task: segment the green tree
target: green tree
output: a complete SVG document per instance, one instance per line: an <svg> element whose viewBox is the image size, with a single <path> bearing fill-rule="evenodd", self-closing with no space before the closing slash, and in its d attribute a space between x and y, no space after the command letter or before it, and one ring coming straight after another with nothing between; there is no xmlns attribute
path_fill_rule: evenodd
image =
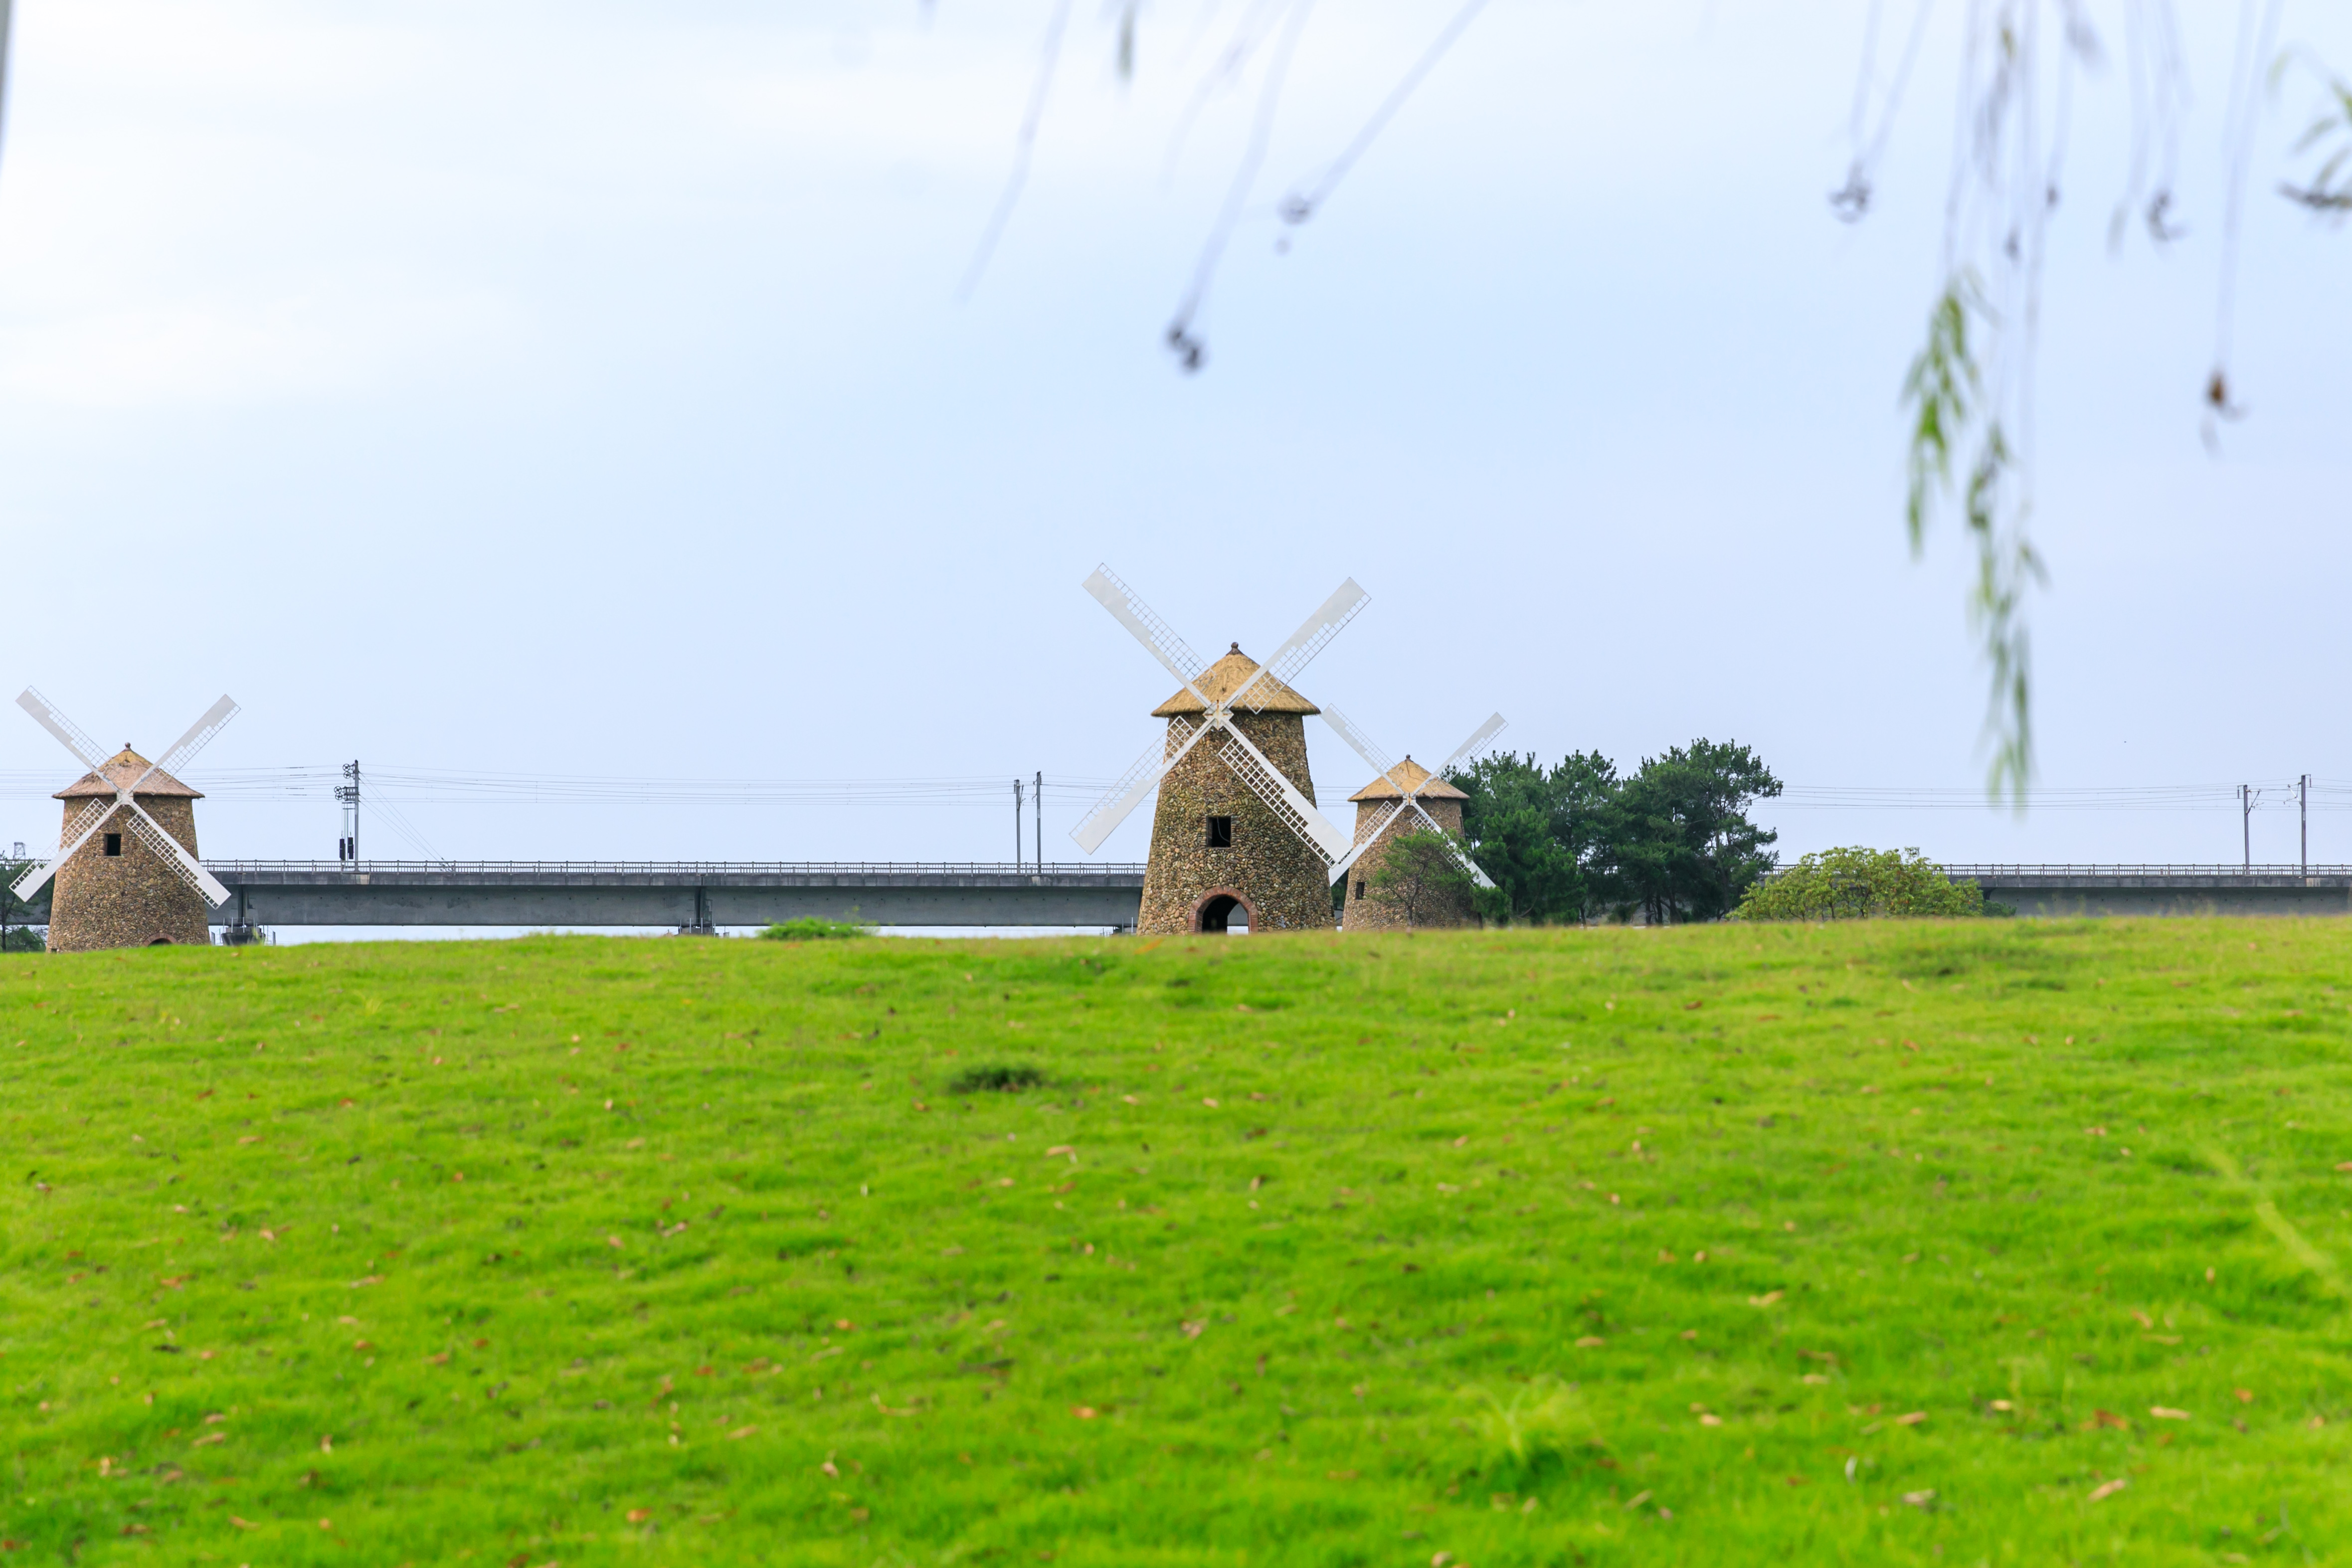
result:
<svg viewBox="0 0 2352 1568"><path fill-rule="evenodd" d="M34 904L18 898L13 891L13 883L33 862L26 861L0 859L0 952L46 951L44 935L34 926L47 919L49 893L46 887Z"/></svg>
<svg viewBox="0 0 2352 1568"><path fill-rule="evenodd" d="M1370 880L1370 895L1398 913L1409 927L1433 923L1455 924L1471 906L1474 882L1457 856L1458 847L1447 834L1423 829L1394 836Z"/></svg>
<svg viewBox="0 0 2352 1568"><path fill-rule="evenodd" d="M1641 905L1653 924L1719 919L1736 906L1751 884L1778 862L1769 848L1778 833L1756 826L1745 813L1756 800L1779 795L1782 786L1748 746L1701 739L1649 759L1615 791L1612 856L1616 889L1628 903Z"/></svg>
<svg viewBox="0 0 2352 1568"><path fill-rule="evenodd" d="M1981 887L1973 880L1952 882L1938 863L1923 858L1916 849L1881 852L1855 845L1804 855L1796 863L1752 884L1731 917L1745 920L1822 920L1901 917L1972 917L1986 913Z"/></svg>
<svg viewBox="0 0 2352 1568"><path fill-rule="evenodd" d="M1608 901L1607 853L1617 780L1614 764L1597 753L1571 756L1547 770L1533 755L1491 754L1448 776L1448 781L1465 792L1464 831L1473 857L1496 886L1480 896L1482 913L1501 923L1583 922L1592 918Z"/></svg>

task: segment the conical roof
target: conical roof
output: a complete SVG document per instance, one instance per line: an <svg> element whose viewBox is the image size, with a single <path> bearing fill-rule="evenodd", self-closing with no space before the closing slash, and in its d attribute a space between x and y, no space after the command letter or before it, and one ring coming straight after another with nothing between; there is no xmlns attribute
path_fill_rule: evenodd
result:
<svg viewBox="0 0 2352 1568"><path fill-rule="evenodd" d="M204 798L202 794L163 770L148 774L151 763L127 746L102 766L108 783L94 773L86 773L79 781L52 796L57 800L112 796L118 789L134 785L144 773L146 781L138 784L135 793L141 797L179 797L192 800Z"/></svg>
<svg viewBox="0 0 2352 1568"><path fill-rule="evenodd" d="M1261 666L1242 653L1235 643L1230 652L1213 664L1192 684L1213 702L1223 702ZM1270 674L1258 681L1242 703L1244 709L1299 715L1318 714L1321 710ZM1169 717L1204 712L1203 705L1188 690L1181 689L1151 712L1153 717Z"/></svg>
<svg viewBox="0 0 2352 1568"><path fill-rule="evenodd" d="M1402 799L1406 792L1417 789L1421 800L1467 800L1466 794L1441 779L1433 779L1431 772L1408 756L1383 775L1349 797L1349 801L1359 801Z"/></svg>

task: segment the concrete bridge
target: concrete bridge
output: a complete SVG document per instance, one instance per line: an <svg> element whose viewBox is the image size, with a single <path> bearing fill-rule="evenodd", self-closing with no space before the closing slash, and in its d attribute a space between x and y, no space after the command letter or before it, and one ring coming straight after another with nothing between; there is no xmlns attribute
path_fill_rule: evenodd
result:
<svg viewBox="0 0 2352 1568"><path fill-rule="evenodd" d="M1140 863L1020 865L982 862L205 862L233 896L211 915L215 925L669 926L686 929L755 925L807 915L887 926L1102 926L1131 931L1137 920L1144 868ZM1989 897L2030 916L2352 915L2352 866L2053 865L1948 865L1948 875L1976 880Z"/></svg>
<svg viewBox="0 0 2352 1568"><path fill-rule="evenodd" d="M214 926L404 925L713 927L758 925L809 916L887 926L1101 926L1132 930L1138 918L1144 866L1131 863L1024 865L971 862L730 862L206 861L206 867L232 894L210 917Z"/></svg>
<svg viewBox="0 0 2352 1568"><path fill-rule="evenodd" d="M1134 928L1145 867L1137 863L1019 865L983 862L457 862L210 861L205 864L232 894L210 917L215 927L450 925L529 927L662 927L703 930L813 916L886 926ZM2030 916L2352 915L2352 866L1953 865L1948 875L1976 880L1989 897ZM43 925L47 914L47 891L11 923Z"/></svg>
<svg viewBox="0 0 2352 1568"><path fill-rule="evenodd" d="M2352 914L2352 866L2135 865L2129 864L1952 865L1943 868L1953 880L1975 879L1990 900L2014 906L2021 915L2053 917L2128 915L2308 915Z"/></svg>

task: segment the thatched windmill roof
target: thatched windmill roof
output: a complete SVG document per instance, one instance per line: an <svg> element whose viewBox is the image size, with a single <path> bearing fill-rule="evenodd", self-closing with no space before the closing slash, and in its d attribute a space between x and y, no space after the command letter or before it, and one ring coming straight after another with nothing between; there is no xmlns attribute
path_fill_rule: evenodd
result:
<svg viewBox="0 0 2352 1568"><path fill-rule="evenodd" d="M87 797L112 797L118 789L136 784L142 774L147 775L145 782L137 784L137 797L175 797L192 800L205 798L201 793L163 770L149 774L150 762L127 747L102 766L108 783L94 773L85 774L78 782L54 794L54 799L68 800Z"/></svg>
<svg viewBox="0 0 2352 1568"><path fill-rule="evenodd" d="M1222 702L1261 666L1240 652L1235 643L1229 653L1216 661L1192 684L1213 701ZM1299 716L1318 714L1321 710L1270 674L1260 680L1244 700L1244 708ZM1203 706L1189 690L1180 690L1152 711L1151 717L1167 717L1202 713Z"/></svg>
<svg viewBox="0 0 2352 1568"><path fill-rule="evenodd" d="M1408 756L1383 775L1349 797L1350 802L1402 799L1404 794L1419 786L1419 797L1424 800L1469 799L1465 793L1442 779L1433 779L1431 772Z"/></svg>

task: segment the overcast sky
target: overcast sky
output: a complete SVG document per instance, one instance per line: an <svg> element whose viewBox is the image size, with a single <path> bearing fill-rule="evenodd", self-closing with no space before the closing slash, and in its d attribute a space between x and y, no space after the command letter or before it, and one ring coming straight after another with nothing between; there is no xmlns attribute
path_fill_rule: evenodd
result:
<svg viewBox="0 0 2352 1568"><path fill-rule="evenodd" d="M322 764L645 778L1108 779L1151 743L1169 680L1077 587L1105 559L1203 653L1270 649L1345 576L1373 601L1299 682L1398 751L1433 760L1497 708L1515 748L1639 758L1698 736L1748 742L1792 785L1978 787L1982 680L1962 617L1968 564L1948 528L1915 564L1903 541L1900 381L1936 286L1958 8L1931 34L1868 223L1830 214L1865 5L1773 0L1495 1L1286 255L1273 198L1334 154L1452 11L1452 0L1323 0L1304 32L1260 181L1205 316L1208 368L1181 375L1158 342L1244 144L1255 92L1211 92L1179 157L1171 144L1244 0L1151 0L1131 84L1115 70L1115 6L1077 3L1025 193L976 292L956 290L1009 172L1051 0L529 0L368 5L267 0L20 0L0 165L0 495L13 623L5 664L105 739L158 751L224 689L246 709L192 771ZM2174 249L2105 244L2124 168L2125 85L2115 71L2083 96L2047 291L2036 528L2053 582L2033 608L2042 780L2056 788L2352 778L2341 602L2352 556L2352 229L2315 225L2270 193L2310 105L2299 85L2264 113L2247 228L2236 381L2252 415L2206 452L2197 396L2210 358L2232 3L2181 0L2193 91ZM409 806L423 838L456 857L1004 858L1012 848L1005 805ZM1767 810L1790 852L1837 843L1915 844L1948 861L2235 860L2235 812ZM331 855L338 816L321 784L309 798L201 807L208 855ZM0 838L52 839L69 761L28 720L0 716ZM2296 0L2284 33L2352 72L2352 16ZM1328 805L1364 782L1353 754L1315 732L1316 782ZM2352 811L2315 817L2313 858L2352 862ZM2256 820L2256 859L2294 858L2288 811ZM1049 799L1047 857L1073 859L1074 800ZM1103 852L1139 858L1148 812Z"/></svg>

